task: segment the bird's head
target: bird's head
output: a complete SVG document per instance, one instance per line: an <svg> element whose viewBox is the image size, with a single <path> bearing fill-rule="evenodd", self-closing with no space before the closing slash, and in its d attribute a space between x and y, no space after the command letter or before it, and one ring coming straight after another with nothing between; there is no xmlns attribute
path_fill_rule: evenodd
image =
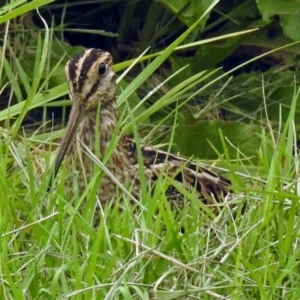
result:
<svg viewBox="0 0 300 300"><path fill-rule="evenodd" d="M113 61L110 53L109 53L100 49L93 48L82 51L69 60L65 68L65 73L69 88L69 93L73 107L76 107L83 113L96 108L99 104L105 106L115 100L116 86L115 74L112 68L113 66Z"/></svg>
<svg viewBox="0 0 300 300"><path fill-rule="evenodd" d="M57 156L55 161L54 176L55 177L72 141L81 120L90 112L97 111L100 104L100 111L104 110L110 107L115 111L117 110L116 105L116 85L115 74L112 68L113 64L112 56L107 52L100 49L91 48L80 52L68 61L65 68L65 73L68 83L69 89L69 93L72 103L72 107L67 127L57 153Z"/></svg>

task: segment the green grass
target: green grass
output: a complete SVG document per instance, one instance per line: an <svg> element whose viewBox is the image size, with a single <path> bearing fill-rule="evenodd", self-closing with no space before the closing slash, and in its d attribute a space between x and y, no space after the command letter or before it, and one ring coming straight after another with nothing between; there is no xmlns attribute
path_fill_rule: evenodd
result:
<svg viewBox="0 0 300 300"><path fill-rule="evenodd" d="M34 132L23 133L19 129L24 116L34 107L51 105L50 101L58 99L66 94L66 84L56 85L48 90L51 70L62 70L62 60L49 68L48 56L53 40L49 31L44 37L40 36L34 63L33 82L28 81L26 69L15 55L10 44L5 45L14 61L2 60L0 76L10 82L17 103L0 112L0 120L5 127L0 127L0 299L179 299L299 299L299 262L300 258L299 241L299 190L298 185L299 171L295 114L299 91L296 86L289 116L275 128L262 125L260 135L261 143L257 151L258 161L250 165L238 148L235 157L229 156L227 149L228 145L226 138L220 134L224 156L221 163L230 171L225 175L232 179L234 193L231 200L237 205L232 209L226 201L216 214L202 205L191 195L187 195L187 204L184 209L176 213L170 209L164 195L164 191L169 183L167 179L162 179L151 195L146 180L142 189L143 195L139 209L131 204L129 196L121 196L122 201L111 203L101 209L101 222L96 231L91 224L95 205L95 189L100 178L96 176L86 193L88 200L85 211L80 210L85 196L66 199L63 184L58 180L54 190L47 194L48 175L54 155L52 149L43 149L43 145L52 145L53 138L61 136L62 130L55 130L51 133L44 133L45 118L41 120L41 127ZM198 84L208 80L214 72L195 74L172 89L151 107L143 107L142 114L135 114L136 106L130 108L122 116L120 124L125 132L133 132L136 137L140 125L156 112L161 110ZM162 63L188 33L186 32L160 56L155 59L120 95L118 104L128 106L127 99ZM173 125L170 136L172 143L180 110L178 106L165 117ZM158 133L160 122L149 134L149 140ZM67 171L63 169L59 178L67 177ZM28 97L25 102L21 96L24 89ZM126 63L115 67L120 70L126 67ZM20 74L17 81L14 73ZM61 105L65 105L66 101L60 100Z"/></svg>
<svg viewBox="0 0 300 300"><path fill-rule="evenodd" d="M193 198L187 199L188 205L178 213L171 212L163 193L168 183L165 179L157 186L152 197L149 193L143 194L142 204L148 208L135 210L127 196L121 204L111 203L102 209L100 226L95 230L92 225L92 214L95 203L94 197L90 197L85 211L81 213L80 204L82 199L76 198L69 202L65 197L62 183L50 194L46 194L47 176L43 176L44 160L49 161L49 152L33 152L30 146L36 144L25 138L12 140L10 132L1 131L0 165L1 169L0 209L1 277L1 299L176 299L213 299L217 297L235 299L299 299L299 263L300 255L298 236L299 229L298 164L297 152L293 154L296 137L294 122L295 105L299 91L295 89L290 115L278 132L271 128L261 128L261 146L258 150L259 158L255 176L247 174L247 167L240 158L227 157L224 162L230 170L244 169L242 181L247 183L245 187L238 182L234 184L235 193L232 199L238 206L232 210L225 203L219 214L214 217ZM227 174L235 181L237 174Z"/></svg>
<svg viewBox="0 0 300 300"><path fill-rule="evenodd" d="M243 215L238 211L234 217L226 206L215 219L211 219L198 204L196 199L190 199L192 205L186 207L176 216L168 207L160 189L146 199L148 210L133 213L131 205L125 202L123 211L119 212L117 205L108 205L101 213L101 223L96 232L91 225L91 214L79 214L77 199L69 203L64 198L64 192L61 187L47 198L44 191L37 190L34 184L33 164L28 164L28 168L24 173L28 179L24 181L27 188L23 196L12 183L12 178L2 178L1 198L9 201L1 201L1 293L3 299L152 299L154 294L158 299L175 299L179 296L197 299L210 299L219 296L241 299L298 299L298 262L300 254L298 248L298 199L296 189L295 175L292 171L295 161L290 158L290 168L286 165L282 166L282 157L287 155L286 151L292 144L292 140L285 139L283 134L268 158L262 152L261 159L267 179L263 189L255 186L235 195L235 201L246 205ZM267 136L262 135L262 149L270 141ZM7 155L12 154L8 151L1 154L1 166ZM25 223L21 225L16 225L19 214ZM178 233L182 227L186 229L183 234ZM92 200L88 205L93 206Z"/></svg>

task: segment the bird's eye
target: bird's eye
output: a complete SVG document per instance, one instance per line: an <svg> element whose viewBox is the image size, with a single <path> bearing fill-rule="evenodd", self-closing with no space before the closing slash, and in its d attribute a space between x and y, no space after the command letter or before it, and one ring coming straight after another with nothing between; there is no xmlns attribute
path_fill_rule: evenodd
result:
<svg viewBox="0 0 300 300"><path fill-rule="evenodd" d="M102 76L106 75L107 71L107 67L105 63L100 63L98 69L99 75Z"/></svg>

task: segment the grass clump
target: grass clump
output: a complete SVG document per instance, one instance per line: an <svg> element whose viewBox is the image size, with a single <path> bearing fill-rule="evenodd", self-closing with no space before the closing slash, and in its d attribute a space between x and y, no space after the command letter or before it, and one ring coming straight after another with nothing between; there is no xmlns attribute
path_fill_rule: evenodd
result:
<svg viewBox="0 0 300 300"><path fill-rule="evenodd" d="M289 119L277 130L270 127L261 131L261 146L258 150L259 162L254 172L251 167L251 174L237 154L236 164L226 161L230 168L244 170L242 180L247 185L233 184L235 208L231 209L227 205L214 217L191 196L183 210L175 214L170 209L162 192L169 184L163 180L152 194L146 194L142 202L147 204L146 209L135 210L127 197L119 204L110 204L101 210L101 222L96 231L92 225L92 214L95 203L89 200L87 210L81 213L78 198L68 202L65 198L63 187L59 186L56 192L46 194L47 184L38 175L39 166L36 154L29 151L31 141L6 139L10 134L3 130L1 134L1 200L0 218L1 268L1 297L8 299L148 299L175 299L179 298L190 299L236 298L241 299L298 299L299 266L298 233L299 229L298 164L294 120L295 104L299 96L296 90ZM41 155L47 157L47 151Z"/></svg>

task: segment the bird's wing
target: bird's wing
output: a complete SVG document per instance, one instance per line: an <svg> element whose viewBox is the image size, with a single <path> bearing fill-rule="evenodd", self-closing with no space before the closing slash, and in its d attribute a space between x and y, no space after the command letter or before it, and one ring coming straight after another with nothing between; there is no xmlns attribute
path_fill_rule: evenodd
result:
<svg viewBox="0 0 300 300"><path fill-rule="evenodd" d="M175 181L174 185L170 184L168 191L166 191L167 196L180 198L177 194L181 194L176 186L181 185L190 192L194 193L196 192L198 197L206 204L213 204L217 201L222 201L223 197L229 193L231 182L230 180L213 172L202 166L198 163L190 161L181 157L162 151L152 147L141 145L141 152L143 160L145 174L153 181L157 181L160 176L166 176L171 178ZM125 146L127 150L133 170L137 173L139 165L137 151L137 146L134 140L126 137L124 140Z"/></svg>

